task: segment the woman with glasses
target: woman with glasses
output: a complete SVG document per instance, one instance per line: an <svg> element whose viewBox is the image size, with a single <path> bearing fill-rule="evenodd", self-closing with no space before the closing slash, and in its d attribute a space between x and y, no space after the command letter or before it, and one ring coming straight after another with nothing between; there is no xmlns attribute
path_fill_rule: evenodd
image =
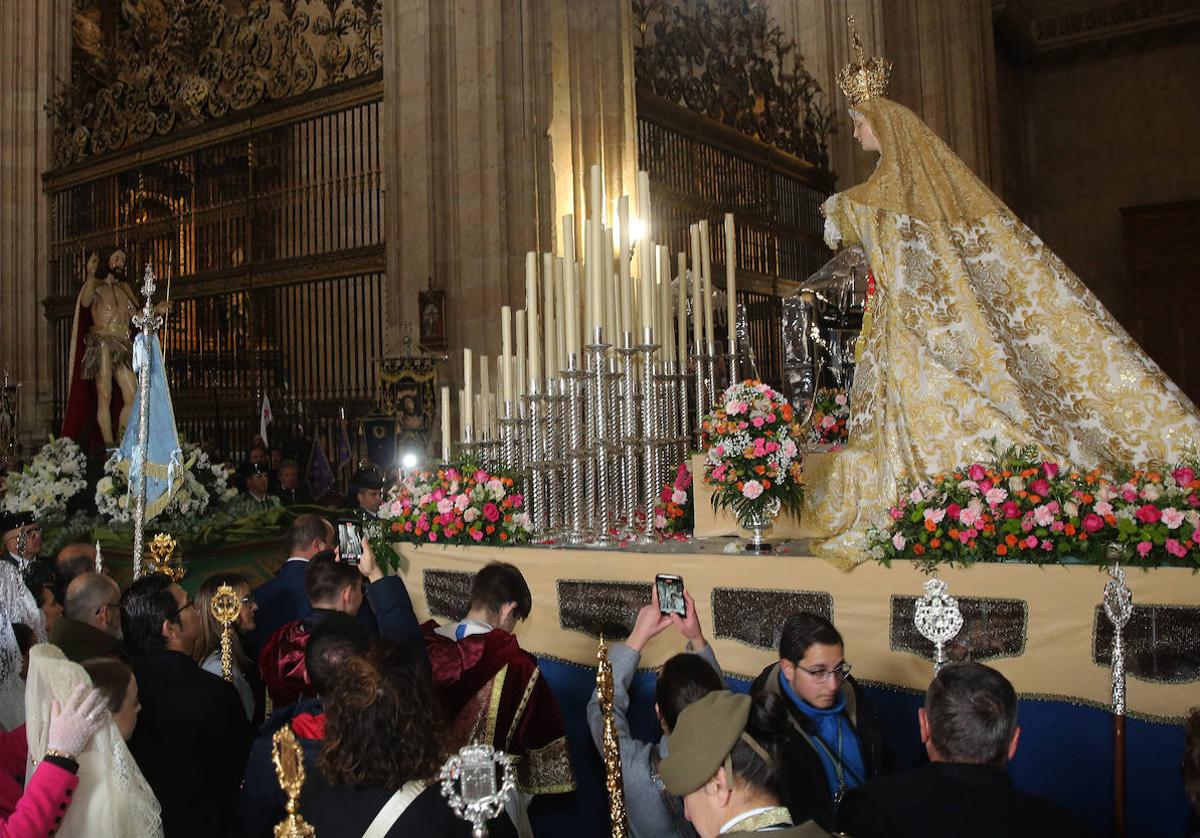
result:
<svg viewBox="0 0 1200 838"><path fill-rule="evenodd" d="M852 665L845 659L843 637L827 619L813 613L799 612L786 619L780 637L780 661L764 670L752 685L752 694L775 693L784 699L791 727L783 754L781 777L781 797L798 823L811 818L832 831L837 808L847 791L880 774L890 761L882 729L862 689L849 675Z"/></svg>
<svg viewBox="0 0 1200 838"><path fill-rule="evenodd" d="M244 651L246 634L254 629L256 605L253 598L249 581L242 575L235 573L218 573L209 576L201 583L194 602L200 619L200 635L193 655L203 670L222 677L221 638L223 627L212 613L211 607L212 599L223 584L231 587L242 604L240 613L232 628L232 681L242 702L248 719L256 725L262 722L262 684L256 668Z"/></svg>

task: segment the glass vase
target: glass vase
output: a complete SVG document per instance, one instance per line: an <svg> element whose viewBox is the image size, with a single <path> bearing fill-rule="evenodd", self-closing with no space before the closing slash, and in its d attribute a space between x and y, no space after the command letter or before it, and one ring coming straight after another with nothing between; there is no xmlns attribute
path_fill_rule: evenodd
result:
<svg viewBox="0 0 1200 838"><path fill-rule="evenodd" d="M765 540L765 534L774 526L774 521L780 510L780 501L776 498L772 498L766 504L749 508L742 513L738 515L738 524L744 529L750 531L751 537L745 544L745 548L751 552L764 552L772 550L772 545Z"/></svg>

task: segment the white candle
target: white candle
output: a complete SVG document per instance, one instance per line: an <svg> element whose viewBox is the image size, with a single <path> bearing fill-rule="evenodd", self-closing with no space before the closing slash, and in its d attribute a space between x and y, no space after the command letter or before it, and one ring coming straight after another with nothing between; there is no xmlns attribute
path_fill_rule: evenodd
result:
<svg viewBox="0 0 1200 838"><path fill-rule="evenodd" d="M715 340L715 332L713 322L711 265L711 254L708 224L707 220L699 221L701 269L704 303L703 310L704 316L706 348L713 347Z"/></svg>
<svg viewBox="0 0 1200 838"><path fill-rule="evenodd" d="M614 229L606 227L603 231L603 236L601 253L604 260L602 272L604 283L602 287L605 303L605 314L603 323L610 344L617 340L619 330L618 291L619 280L613 271L612 264L614 242L613 241Z"/></svg>
<svg viewBox="0 0 1200 838"><path fill-rule="evenodd" d="M555 357L556 363L556 372L566 369L567 344L566 325L566 294L565 261L561 256L554 260L555 333L557 352Z"/></svg>
<svg viewBox="0 0 1200 838"><path fill-rule="evenodd" d="M677 359L681 373L686 367L687 359L686 339L687 316L686 293L687 279L686 264L686 253L680 252L677 257L678 283L676 301L676 337Z"/></svg>
<svg viewBox="0 0 1200 838"><path fill-rule="evenodd" d="M577 261L575 241L574 218L571 214L563 215L563 256L565 264L565 281L566 337L567 353L579 353L578 312L577 275Z"/></svg>
<svg viewBox="0 0 1200 838"><path fill-rule="evenodd" d="M656 280L658 284L658 341L662 348L660 355L663 360L674 361L674 343L672 336L670 283L671 272L669 250L666 246L656 245L655 249L658 257L656 263L658 267Z"/></svg>
<svg viewBox="0 0 1200 838"><path fill-rule="evenodd" d="M632 303L631 266L629 196L621 196L618 200L617 212L619 227L618 233L619 241L619 278L618 294L620 306L620 329L622 333L630 332L632 328Z"/></svg>
<svg viewBox="0 0 1200 838"><path fill-rule="evenodd" d="M539 380L540 367L539 336L540 323L538 318L537 283L537 254L529 251L526 258L526 311L528 340L527 366L530 384L528 389L531 394L540 391Z"/></svg>
<svg viewBox="0 0 1200 838"><path fill-rule="evenodd" d="M502 389L504 401L508 403L513 401L514 397L511 365L507 361L513 353L512 340L512 308L506 305L501 307L501 337L502 349L501 358L505 359L503 364Z"/></svg>
<svg viewBox="0 0 1200 838"><path fill-rule="evenodd" d="M518 394L522 396L526 393L526 314L525 309L521 309L516 312L516 370L515 370Z"/></svg>
<svg viewBox="0 0 1200 838"><path fill-rule="evenodd" d="M588 243L589 288L591 305L591 321L589 325L589 341L594 339L596 327L603 327L604 321L605 303L604 286L606 282L605 276L611 271L611 248L608 260L602 258L604 201L602 171L599 165L593 165L590 170L590 214L591 236ZM605 267L606 260L610 267Z"/></svg>
<svg viewBox="0 0 1200 838"><path fill-rule="evenodd" d="M727 333L729 343L731 347L735 345L736 335L736 269L737 265L734 217L732 213L725 213L724 218L726 276L726 297Z"/></svg>
<svg viewBox="0 0 1200 838"><path fill-rule="evenodd" d="M691 254L692 317L693 321L694 352L696 356L703 354L705 343L704 339L703 292L700 263L700 242L698 225L691 225L689 229L690 234Z"/></svg>
<svg viewBox="0 0 1200 838"><path fill-rule="evenodd" d="M463 388L459 388L458 393L458 403L460 407L459 422L459 432L460 440L465 440L467 436L469 410L468 410Z"/></svg>
<svg viewBox="0 0 1200 838"><path fill-rule="evenodd" d="M638 200L637 212L638 218L643 228L643 234L638 244L639 248L642 299L641 304L642 328L653 328L655 324L655 298L657 294L655 283L655 275L656 271L654 250L651 233L651 213L649 179L647 171L638 171L636 177L637 196Z"/></svg>
<svg viewBox="0 0 1200 838"><path fill-rule="evenodd" d="M556 364L558 358L557 337L555 322L556 303L554 291L555 257L550 253L544 253L543 258L543 284L544 292L543 309L545 376L547 381L558 376Z"/></svg>
<svg viewBox="0 0 1200 838"><path fill-rule="evenodd" d="M473 377L474 376L472 350L464 347L464 397L461 402L464 413L463 425L464 429L464 438L468 435L465 430L474 428Z"/></svg>
<svg viewBox="0 0 1200 838"><path fill-rule="evenodd" d="M489 357L486 355L479 355L480 379L480 393L485 403L483 419L484 425L487 428L489 419L486 403L491 392L490 381L490 368Z"/></svg>
<svg viewBox="0 0 1200 838"><path fill-rule="evenodd" d="M450 386L443 386L440 388L441 404L441 430L442 452L441 459L443 463L449 463L451 457L450 416Z"/></svg>

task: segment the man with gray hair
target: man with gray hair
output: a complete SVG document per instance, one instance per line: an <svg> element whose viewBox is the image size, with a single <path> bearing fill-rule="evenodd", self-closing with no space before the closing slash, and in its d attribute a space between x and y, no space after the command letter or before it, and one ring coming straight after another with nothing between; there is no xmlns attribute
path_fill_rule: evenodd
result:
<svg viewBox="0 0 1200 838"><path fill-rule="evenodd" d="M120 592L118 584L108 576L87 571L75 577L67 586L64 607L64 618L58 621L51 632L49 642L59 647L69 660L79 663L94 657L109 657L124 658L125 654L121 643Z"/></svg>
<svg viewBox="0 0 1200 838"><path fill-rule="evenodd" d="M838 812L838 829L857 838L920 836L929 838L970 835L974 838L1009 836L1088 836L1096 833L1054 803L1016 790L1005 767L1015 754L1020 736L1017 697L1012 684L995 669L972 661L945 665L928 687L924 707L918 710L920 732L930 763L915 770L880 777L848 792Z"/></svg>

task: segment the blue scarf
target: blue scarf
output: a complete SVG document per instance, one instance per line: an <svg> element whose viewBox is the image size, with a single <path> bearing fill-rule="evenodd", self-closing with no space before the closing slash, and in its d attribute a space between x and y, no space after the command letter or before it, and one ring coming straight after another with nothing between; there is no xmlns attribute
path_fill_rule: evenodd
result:
<svg viewBox="0 0 1200 838"><path fill-rule="evenodd" d="M841 760L844 766L842 772L845 790L859 785L865 780L866 772L858 738L845 714L846 699L844 693L839 692L838 700L832 707L825 709L814 708L796 694L780 669L779 681L784 693L793 704L816 725L816 734L827 747L813 744L825 771L831 797L835 797L839 788L836 763L829 754L838 755L839 727L841 731Z"/></svg>

